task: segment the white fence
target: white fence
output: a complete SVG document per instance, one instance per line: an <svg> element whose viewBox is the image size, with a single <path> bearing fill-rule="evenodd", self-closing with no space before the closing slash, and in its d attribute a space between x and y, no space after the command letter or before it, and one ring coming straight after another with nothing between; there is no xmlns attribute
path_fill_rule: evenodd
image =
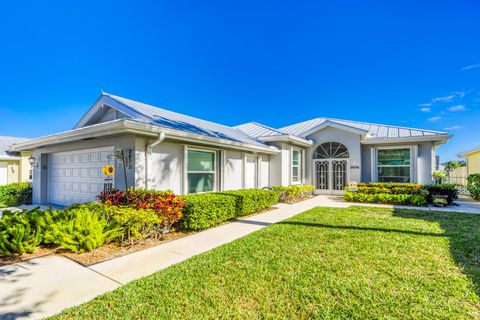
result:
<svg viewBox="0 0 480 320"><path fill-rule="evenodd" d="M467 177L465 176L450 176L443 181L444 184L454 184L456 185L460 195L465 195L469 196L469 193L466 187L467 185Z"/></svg>

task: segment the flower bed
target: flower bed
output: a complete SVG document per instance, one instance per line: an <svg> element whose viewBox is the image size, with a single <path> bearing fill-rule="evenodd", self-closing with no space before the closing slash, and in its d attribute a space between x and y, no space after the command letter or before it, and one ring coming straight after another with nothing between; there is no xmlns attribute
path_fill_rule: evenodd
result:
<svg viewBox="0 0 480 320"><path fill-rule="evenodd" d="M358 185L358 190L353 192L347 191L343 196L343 200L351 202L396 204L422 206L433 202L438 198L444 198L449 205L458 198L458 191L455 187L455 185L441 184L426 185L414 184L384 183L362 183Z"/></svg>

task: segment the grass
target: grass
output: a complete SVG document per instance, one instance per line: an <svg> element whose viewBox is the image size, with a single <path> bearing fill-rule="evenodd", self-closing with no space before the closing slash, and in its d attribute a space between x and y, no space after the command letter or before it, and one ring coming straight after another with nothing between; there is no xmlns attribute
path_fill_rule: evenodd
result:
<svg viewBox="0 0 480 320"><path fill-rule="evenodd" d="M479 296L480 280L480 216L379 208L354 207L349 209L315 208L283 222L266 228L241 239L129 284L80 306L65 310L56 319L157 319L164 318L187 319L249 318L328 319L459 319L480 318Z"/></svg>

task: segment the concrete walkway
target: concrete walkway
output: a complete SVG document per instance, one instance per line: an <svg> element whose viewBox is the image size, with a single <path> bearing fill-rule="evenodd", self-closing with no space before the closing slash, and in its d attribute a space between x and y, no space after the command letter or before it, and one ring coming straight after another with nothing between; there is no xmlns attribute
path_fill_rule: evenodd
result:
<svg viewBox="0 0 480 320"><path fill-rule="evenodd" d="M329 196L319 196L296 204L278 204L275 210L249 217L154 247L125 256L88 267L84 267L72 261L60 256L50 256L33 259L29 261L8 266L0 267L0 319L36 319L55 314L68 307L74 306L90 300L96 296L116 288L133 280L140 278L237 239L277 222L284 220L317 206L346 208L356 204L341 202L339 197ZM465 204L461 203L458 207L441 209L441 211L454 210L480 214L480 204L474 203ZM360 204L364 206L407 208L426 210L432 210L432 208L424 208L384 205Z"/></svg>

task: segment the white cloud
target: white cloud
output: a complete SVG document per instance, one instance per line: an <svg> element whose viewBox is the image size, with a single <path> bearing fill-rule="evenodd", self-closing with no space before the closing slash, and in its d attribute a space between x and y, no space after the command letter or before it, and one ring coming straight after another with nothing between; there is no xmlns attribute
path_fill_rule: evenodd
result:
<svg viewBox="0 0 480 320"><path fill-rule="evenodd" d="M418 104L419 107L428 107L433 106L433 103L421 103L423 104Z"/></svg>
<svg viewBox="0 0 480 320"><path fill-rule="evenodd" d="M452 95L441 97L437 97L432 99L433 102L450 102L457 96L453 94Z"/></svg>
<svg viewBox="0 0 480 320"><path fill-rule="evenodd" d="M461 129L463 127L456 125L453 126L444 128L444 130L450 131L457 130Z"/></svg>
<svg viewBox="0 0 480 320"><path fill-rule="evenodd" d="M463 71L476 68L480 67L480 64L471 64L473 65L468 65L461 68L460 71Z"/></svg>
<svg viewBox="0 0 480 320"><path fill-rule="evenodd" d="M432 102L434 103L441 102L452 102L454 99L459 98L463 98L466 94L466 93L461 91L457 91L447 96L432 98Z"/></svg>
<svg viewBox="0 0 480 320"><path fill-rule="evenodd" d="M424 107L419 110L422 112L431 112L431 108L428 107Z"/></svg>
<svg viewBox="0 0 480 320"><path fill-rule="evenodd" d="M433 116L435 117L431 117L427 119L428 121L432 122L437 121L443 118L441 117L443 116Z"/></svg>
<svg viewBox="0 0 480 320"><path fill-rule="evenodd" d="M465 106L466 105L456 105L451 107L450 108L449 106L448 111L453 112L458 112L467 110Z"/></svg>

